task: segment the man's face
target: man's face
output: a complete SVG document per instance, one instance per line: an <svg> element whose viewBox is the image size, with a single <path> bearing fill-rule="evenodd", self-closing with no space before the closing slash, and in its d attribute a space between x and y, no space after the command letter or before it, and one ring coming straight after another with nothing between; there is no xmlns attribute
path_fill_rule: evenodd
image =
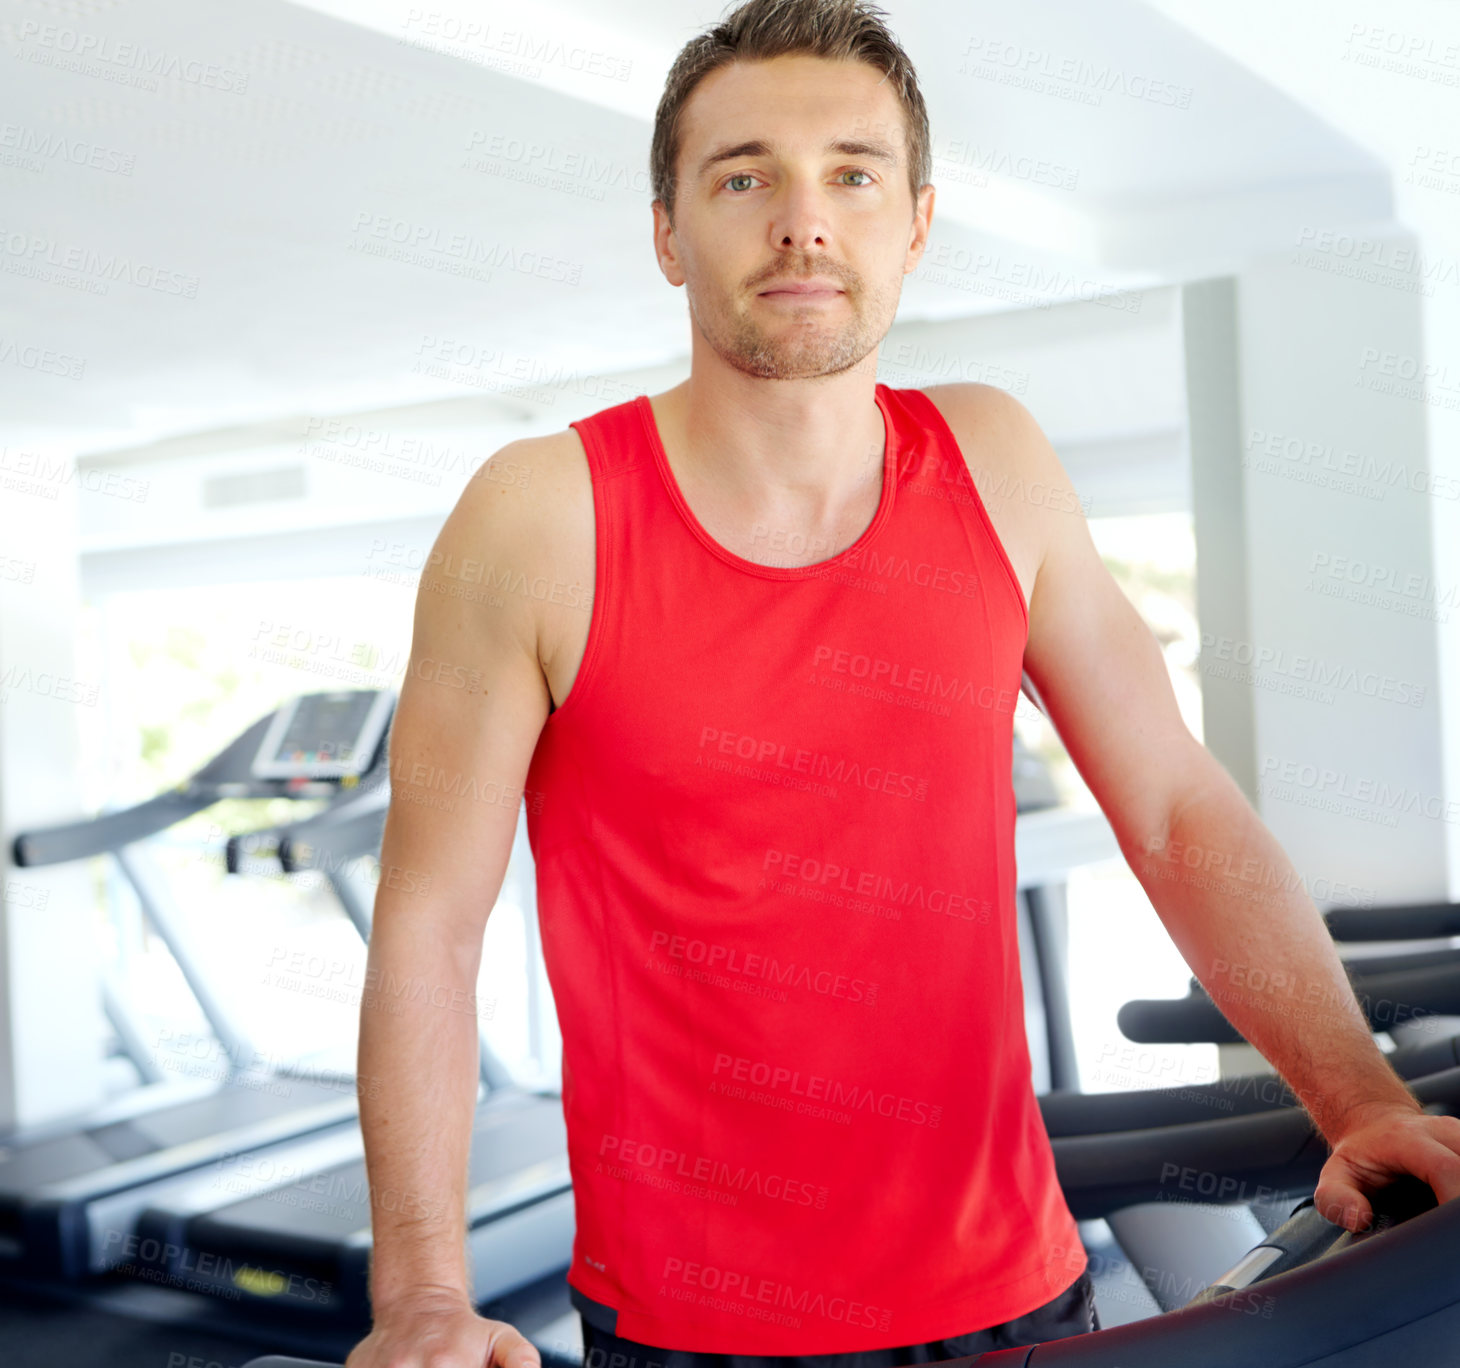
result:
<svg viewBox="0 0 1460 1368"><path fill-rule="evenodd" d="M656 246L662 268L672 284L685 284L693 323L712 348L735 369L760 378L792 379L834 374L850 368L874 350L894 322L903 276L914 268L925 244L933 191L924 186L915 210L908 181L904 115L897 97L880 72L866 64L793 55L762 62L735 63L714 72L698 85L683 111L674 228L658 203L654 205ZM814 293L791 292L796 284L818 286Z"/></svg>

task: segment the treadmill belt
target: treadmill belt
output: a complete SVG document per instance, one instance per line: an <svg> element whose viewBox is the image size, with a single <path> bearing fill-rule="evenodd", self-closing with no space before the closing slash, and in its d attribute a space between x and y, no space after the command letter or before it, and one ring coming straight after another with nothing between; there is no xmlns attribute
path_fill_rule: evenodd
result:
<svg viewBox="0 0 1460 1368"><path fill-rule="evenodd" d="M335 1085L314 1083L286 1077L263 1077L231 1083L208 1096L136 1118L134 1124L148 1133L162 1148L189 1142L201 1135L218 1134L321 1104L334 1103L354 1095L354 1083Z"/></svg>
<svg viewBox="0 0 1460 1368"><path fill-rule="evenodd" d="M90 1139L107 1154L112 1161L117 1162L133 1159L154 1152L159 1145L132 1121L119 1121L109 1125L95 1128L87 1132Z"/></svg>
<svg viewBox="0 0 1460 1368"><path fill-rule="evenodd" d="M291 1174L283 1186L220 1208L189 1222L190 1244L211 1249L242 1247L254 1252L266 1248L270 1234L287 1230L290 1240L315 1246L350 1240L369 1230L367 1173L363 1159L320 1173ZM560 1099L551 1097L508 1108L488 1104L481 1108L473 1131L468 1184L473 1188L566 1153L566 1134Z"/></svg>

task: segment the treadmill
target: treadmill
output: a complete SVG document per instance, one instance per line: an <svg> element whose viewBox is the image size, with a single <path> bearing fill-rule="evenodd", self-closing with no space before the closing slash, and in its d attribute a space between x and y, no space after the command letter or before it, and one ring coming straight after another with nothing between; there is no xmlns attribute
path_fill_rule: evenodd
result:
<svg viewBox="0 0 1460 1368"><path fill-rule="evenodd" d="M1373 1032L1390 1034L1396 1045L1385 1056L1398 1075L1408 1081L1416 1076L1415 1060L1441 1059L1450 1049L1454 1024L1442 1019L1460 1014L1460 956L1452 949L1394 953L1342 960L1349 984ZM1117 1019L1124 1036L1140 1044L1245 1043L1243 1038L1194 976L1186 998L1129 1001L1120 1008ZM1184 1284L1198 1235L1192 1222L1176 1227L1171 1211L1149 1206L1120 1212L1111 1222L1119 1240L1141 1252L1135 1262L1168 1270L1166 1280ZM1332 910L1327 917L1330 930L1348 941L1443 937L1460 925L1454 906L1436 905ZM1251 1214L1271 1233L1282 1220L1275 1202L1254 1203ZM1252 1093L1291 1095L1284 1081L1273 1072ZM1147 1281L1162 1309L1172 1309L1163 1280ZM1231 1100L1214 1103L1229 1112L1234 1104ZM1284 985L1276 983L1271 991L1281 999ZM1236 1234L1230 1227L1221 1231L1230 1241ZM1341 943L1340 953L1352 947Z"/></svg>
<svg viewBox="0 0 1460 1368"><path fill-rule="evenodd" d="M1177 1310L1109 1330L953 1361L973 1368L1223 1368L1236 1364L1280 1368L1373 1368L1410 1359L1423 1364L1452 1362L1460 1335L1460 1282L1446 1273L1460 1258L1460 1201L1438 1206L1427 1185L1407 1176L1370 1195L1376 1218L1369 1230L1354 1236L1319 1216L1305 1196L1286 1222ZM1061 1182L1077 1216L1168 1197L1170 1164L1220 1175L1236 1193L1262 1186L1295 1195L1311 1193L1330 1150L1302 1109L1281 1107L1243 1117L1054 1142ZM1460 1115L1460 1066L1410 1079L1408 1087L1431 1114ZM1456 1041L1438 1042L1453 1053Z"/></svg>
<svg viewBox="0 0 1460 1368"><path fill-rule="evenodd" d="M372 1239L363 1140L357 1124L346 1129L306 1137L222 1190L215 1174L199 1172L154 1192L137 1221L137 1234L150 1258L149 1272L188 1289L236 1300L242 1298L341 1323L369 1323L368 1270ZM480 1052L483 1094L477 1106L470 1146L467 1191L467 1248L474 1295L481 1303L570 1267L575 1220L561 1093L529 1090L517 1085L483 1038ZM350 861L378 854L389 803L388 776L382 776L345 803L306 821L239 837L229 860L273 858L289 874L318 868L337 872ZM369 936L369 907L357 898L352 917L363 938Z"/></svg>
<svg viewBox="0 0 1460 1368"><path fill-rule="evenodd" d="M302 1135L320 1136L355 1127L357 1106L352 1079L258 1069L253 1049L228 1019L189 946L186 931L144 840L227 797L340 801L382 763L394 695L373 689L298 695L258 720L189 779L145 802L85 820L21 833L14 839L13 860L18 867L40 867L110 853L134 889L145 916L172 953L216 1036L225 1064L222 1082L180 1087L157 1081L70 1122L54 1122L15 1133L0 1146L0 1269L32 1277L79 1279L136 1260L134 1223L151 1186L184 1171L214 1170L223 1159ZM140 1030L116 996L106 1010L134 1040L128 1051L146 1057ZM162 1078L154 1067L143 1078Z"/></svg>
<svg viewBox="0 0 1460 1368"><path fill-rule="evenodd" d="M1062 1188L1077 1218L1108 1216L1128 1205L1168 1198L1171 1167L1220 1175L1233 1193L1263 1185L1292 1195L1295 1204L1287 1220L1181 1307L1149 1318L1089 1333L947 1360L948 1368L1291 1368L1386 1368L1395 1363L1452 1363L1460 1336L1460 1281L1447 1274L1460 1260L1460 1200L1438 1205L1427 1186L1407 1176L1370 1195L1376 1218L1369 1230L1354 1235L1318 1216L1310 1195L1329 1150L1303 1109L1278 1106L1246 1115L1056 1138L1052 1141ZM1451 1066L1415 1079L1411 1088L1430 1113L1460 1115L1460 1067ZM253 1360L244 1368L336 1368L316 1361L270 1356ZM1183 1089L1149 1090L1147 1106L1159 1112L1162 1092L1179 1105Z"/></svg>

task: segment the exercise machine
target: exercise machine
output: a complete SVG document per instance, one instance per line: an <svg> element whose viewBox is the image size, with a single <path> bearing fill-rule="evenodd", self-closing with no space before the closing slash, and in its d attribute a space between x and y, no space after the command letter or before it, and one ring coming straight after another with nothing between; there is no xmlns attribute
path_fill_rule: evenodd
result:
<svg viewBox="0 0 1460 1368"><path fill-rule="evenodd" d="M381 764L394 696L373 689L297 695L254 723L191 778L145 802L85 820L21 833L14 840L14 862L31 868L109 853L130 882L144 914L173 955L218 1041L219 1078L182 1091L154 1082L76 1122L55 1123L10 1136L0 1154L0 1268L34 1276L75 1279L137 1261L134 1221L152 1186L181 1172L218 1172L218 1165L247 1152L268 1152L291 1137L334 1135L354 1127L357 1109L353 1079L308 1077L259 1067L257 1054L232 1023L188 941L185 926L142 842L225 798L340 801Z"/></svg>
<svg viewBox="0 0 1460 1368"><path fill-rule="evenodd" d="M1204 1288L1194 1289L1182 1307L1134 1323L1038 1344L949 1360L955 1368L1319 1368L1385 1368L1396 1362L1443 1363L1451 1361L1460 1335L1460 1281L1445 1274L1460 1258L1460 1201L1439 1205L1424 1184L1405 1178L1370 1196L1377 1218L1369 1230L1354 1236L1318 1216L1308 1195L1327 1157L1327 1147L1302 1110L1286 1107L1242 1116L1141 1130L1054 1139L1061 1184L1076 1215L1108 1214L1126 1205L1175 1196L1172 1175L1192 1171L1219 1175L1234 1194L1259 1184L1296 1196L1291 1217ZM1411 1087L1429 1112L1460 1114L1460 1066L1415 1079ZM312 1361L271 1356L254 1360L245 1368L332 1368Z"/></svg>
<svg viewBox="0 0 1460 1368"><path fill-rule="evenodd" d="M1409 1079L1450 1052L1454 1023L1434 1019L1460 1011L1460 955L1446 949L1344 959L1349 984L1373 1031L1390 1034L1396 1045L1386 1056L1400 1077ZM1119 1242L1140 1266L1161 1270L1151 1290L1163 1309L1172 1309L1164 1287L1186 1285L1205 1241L1192 1212L1175 1214L1157 1207L1134 1207L1118 1213L1110 1222ZM1210 1043L1246 1046L1245 1040L1193 976L1186 998L1132 1001L1123 1005L1118 1014L1119 1027L1128 1038L1142 1044ZM1443 904L1418 907L1333 910L1328 916L1330 928L1352 938L1393 941L1408 933L1420 936L1443 936L1446 924L1454 924L1455 910ZM1301 1011L1304 1003L1300 986L1270 975L1266 980L1253 977L1249 986ZM1271 1233L1281 1218L1274 1202L1253 1204L1251 1215ZM1292 1096L1280 1078L1271 1073L1251 1091ZM1236 1234L1231 1225L1213 1225L1211 1238L1232 1240Z"/></svg>
<svg viewBox="0 0 1460 1368"><path fill-rule="evenodd" d="M252 1300L310 1315L363 1324L369 1319L368 1274L371 1239L370 1193L361 1133L356 1128L308 1138L238 1170L226 1191L208 1174L193 1175L154 1191L135 1222L154 1274L191 1290ZM483 1037L480 1055L485 1094L477 1104L469 1153L467 1215L468 1254L474 1286L480 1298L499 1297L553 1272L566 1271L571 1262L574 1216L566 1131L560 1094L519 1088ZM288 874L320 869L347 886L350 863L378 854L389 801L388 775L317 817L238 838L230 862L273 858ZM369 938L370 907L346 887L340 893L362 938Z"/></svg>

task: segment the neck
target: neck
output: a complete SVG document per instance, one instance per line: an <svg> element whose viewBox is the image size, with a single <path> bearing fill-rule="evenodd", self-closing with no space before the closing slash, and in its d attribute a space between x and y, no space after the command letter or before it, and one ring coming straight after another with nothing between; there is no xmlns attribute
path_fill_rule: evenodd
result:
<svg viewBox="0 0 1460 1368"><path fill-rule="evenodd" d="M702 383L692 377L653 401L668 454L679 453L674 469L686 479L714 491L719 502L752 516L762 512L797 515L813 521L833 521L840 510L881 486L886 439L883 417L875 398L875 371L859 366L841 375L803 382L762 380L734 373L739 383Z"/></svg>

